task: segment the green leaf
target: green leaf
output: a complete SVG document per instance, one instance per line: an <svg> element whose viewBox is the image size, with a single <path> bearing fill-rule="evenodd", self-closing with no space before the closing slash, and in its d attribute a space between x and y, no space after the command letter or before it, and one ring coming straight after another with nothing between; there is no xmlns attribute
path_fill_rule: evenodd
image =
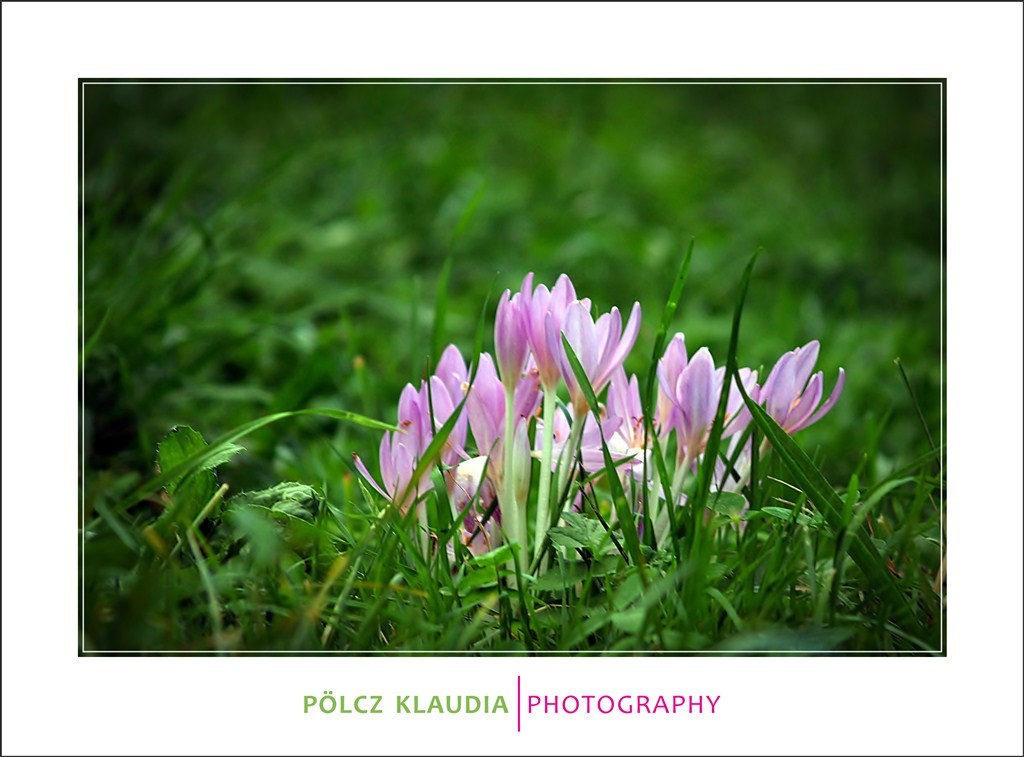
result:
<svg viewBox="0 0 1024 757"><path fill-rule="evenodd" d="M624 610L610 614L610 619L613 626L624 633L631 635L639 634L643 626L645 611L642 609Z"/></svg>
<svg viewBox="0 0 1024 757"><path fill-rule="evenodd" d="M238 507L228 512L225 519L234 531L237 539L245 540L246 544L242 549L241 555L250 557L256 566L262 568L269 568L277 565L284 552L284 545L277 525L270 516L268 511L259 507Z"/></svg>
<svg viewBox="0 0 1024 757"><path fill-rule="evenodd" d="M718 492L711 504L711 509L715 512L731 517L739 517L747 504L747 500L741 494L734 492Z"/></svg>
<svg viewBox="0 0 1024 757"><path fill-rule="evenodd" d="M645 444L650 440L653 451L654 462L663 483L672 481L668 473L657 434L654 433L654 388L658 363L663 354L670 324L676 312L689 271L695 241L692 237L682 260L670 293L665 304L655 340L641 399L644 418ZM643 491L643 517L644 533L648 535L647 540L653 547L654 533L654 525L650 519L647 487ZM676 533L676 514L674 508L668 508L671 533ZM677 560L681 558L679 541L673 538L671 541ZM645 462L644 476L648 475Z"/></svg>
<svg viewBox="0 0 1024 757"><path fill-rule="evenodd" d="M484 567L504 564L513 558L513 551L511 545L505 544L502 546L478 556L473 557L471 560L467 561L467 565L478 567Z"/></svg>
<svg viewBox="0 0 1024 757"><path fill-rule="evenodd" d="M581 548L588 549L596 553L600 552L605 541L606 532L600 522L595 519L587 517L579 513L565 512L562 517L567 522L565 526L552 527L549 531L552 543L558 546L574 549Z"/></svg>
<svg viewBox="0 0 1024 757"><path fill-rule="evenodd" d="M202 465L203 469L212 470L227 462L231 459L245 450L242 446L233 443L229 443L219 450Z"/></svg>
<svg viewBox="0 0 1024 757"><path fill-rule="evenodd" d="M492 565L468 571L458 583L458 590L462 592L496 583L498 578L498 571L496 566Z"/></svg>
<svg viewBox="0 0 1024 757"><path fill-rule="evenodd" d="M315 521L323 502L322 496L313 488L304 484L292 482L283 482L272 487L257 491L240 493L230 498L225 506L226 510L241 507L262 507L274 512L286 514L292 517L311 522Z"/></svg>
<svg viewBox="0 0 1024 757"><path fill-rule="evenodd" d="M545 591L556 591L574 586L589 578L598 578L616 572L622 564L618 555L609 555L589 563L578 561L560 561L559 565L546 572L537 578L536 583L538 590Z"/></svg>
<svg viewBox="0 0 1024 757"><path fill-rule="evenodd" d="M584 549L588 548L588 542L586 538L571 529L567 530L562 527L554 527L549 530L548 535L552 544L558 547L562 547L570 549Z"/></svg>
<svg viewBox="0 0 1024 757"><path fill-rule="evenodd" d="M767 506L760 509L761 512L787 522L795 521L798 525L815 528L819 527L825 522L820 512L809 514L789 508L773 506Z"/></svg>
<svg viewBox="0 0 1024 757"><path fill-rule="evenodd" d="M743 623L731 602L717 589L713 587L708 587L705 592L716 601L723 609L729 617L738 631L743 631Z"/></svg>
<svg viewBox="0 0 1024 757"><path fill-rule="evenodd" d="M760 253L759 249L751 257L744 270L741 280L737 303L734 310L729 344L722 386L727 388L720 393L719 403L704 452L704 461L701 465L698 474L699 482L692 501L691 511L694 518L704 510L713 476L724 426L724 421L730 393L729 388L733 383L740 384L736 357L738 345L740 323L746 295L754 266ZM694 539L701 537L702 529L694 528Z"/></svg>
<svg viewBox="0 0 1024 757"><path fill-rule="evenodd" d="M677 308L688 274L694 246L694 239L691 238L663 311L653 348L651 367L646 378L643 394L645 418L649 419L653 418L652 408L653 402L653 391L656 375L656 367L663 354L669 326Z"/></svg>
<svg viewBox="0 0 1024 757"><path fill-rule="evenodd" d="M190 522L213 495L217 487L216 478L211 465L204 465L167 480L165 488L173 503L172 507L165 511L158 520L158 529L177 518ZM194 456L201 455L209 448L202 435L189 426L175 426L159 444L157 450L157 463L160 471L171 471L182 468L182 464Z"/></svg>

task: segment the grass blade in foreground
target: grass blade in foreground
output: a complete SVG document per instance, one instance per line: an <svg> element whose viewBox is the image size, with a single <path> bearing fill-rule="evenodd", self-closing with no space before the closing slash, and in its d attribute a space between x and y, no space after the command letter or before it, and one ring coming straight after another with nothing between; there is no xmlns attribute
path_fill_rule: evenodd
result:
<svg viewBox="0 0 1024 757"><path fill-rule="evenodd" d="M640 547L637 530L612 458L599 423L597 425L601 440L605 469L609 474L607 478L630 555L640 570L640 576L646 585L646 578L643 570L644 562ZM598 412L599 404L588 377L566 336L562 333L562 343L575 376L592 410ZM581 424L585 422L585 416L574 421Z"/></svg>
<svg viewBox="0 0 1024 757"><path fill-rule="evenodd" d="M830 526L839 533L846 525L843 521L843 502L807 455L769 415L747 395L742 386L738 384L739 391L753 418L791 472L807 497L825 517ZM907 631L918 637L924 637L926 633L908 601L896 584L866 531L862 527L848 536L852 539L848 550L851 557L879 593L895 610L896 618Z"/></svg>
<svg viewBox="0 0 1024 757"><path fill-rule="evenodd" d="M694 517L703 512L710 488L718 455L718 451L725 423L725 418L731 386L734 381L738 386L742 383L738 379L738 370L736 358L741 317L754 266L760 253L759 249L752 255L743 272L736 306L733 315L726 365L721 394L714 422L710 431L698 480L698 487L695 493L693 508ZM695 521L695 536L701 532Z"/></svg>

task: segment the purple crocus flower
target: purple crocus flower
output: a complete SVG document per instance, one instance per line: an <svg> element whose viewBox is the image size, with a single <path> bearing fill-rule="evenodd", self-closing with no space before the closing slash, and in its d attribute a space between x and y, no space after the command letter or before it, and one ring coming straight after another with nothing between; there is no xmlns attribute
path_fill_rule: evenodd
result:
<svg viewBox="0 0 1024 757"><path fill-rule="evenodd" d="M497 374L492 358L486 353L480 355L479 364L466 404L470 429L480 454L490 457L488 472L500 492L503 466L502 457L505 414L505 390ZM539 376L536 370L530 370L516 385L513 407L517 425L536 413L540 401Z"/></svg>
<svg viewBox="0 0 1024 757"><path fill-rule="evenodd" d="M823 375L821 371L811 375L819 353L819 344L816 339L807 344L784 354L776 363L764 384L759 396L767 412L787 433L792 434L813 424L831 410L841 393L845 383L845 371L840 367L837 382L828 400L819 406L823 390Z"/></svg>
<svg viewBox="0 0 1024 757"><path fill-rule="evenodd" d="M468 371L459 351L454 345L449 345L443 352L434 375L429 380L429 396L426 382L421 388L419 400L420 404L433 410L434 423L431 435L446 422L462 400L468 386ZM441 460L443 464L450 467L469 457L464 448L467 432L467 414L464 407L442 449Z"/></svg>
<svg viewBox="0 0 1024 757"><path fill-rule="evenodd" d="M693 459L704 451L710 430L717 412L723 386L725 371L724 367L716 369L711 355L707 347L702 347L679 373L673 392L675 426L680 451ZM731 384L722 433L723 439L740 431L749 423L750 417L736 386ZM747 368L738 370L738 378L744 388L755 400L758 396L757 373ZM666 379L670 373L665 370Z"/></svg>
<svg viewBox="0 0 1024 757"><path fill-rule="evenodd" d="M501 544L500 512L496 510L487 517L496 497L496 492L492 481L483 475L487 460L485 456L478 456L465 461L456 468L449 487L453 516L457 515L469 506L464 516L461 526L461 540L475 556L491 550Z"/></svg>
<svg viewBox="0 0 1024 757"><path fill-rule="evenodd" d="M578 454L584 470L594 472L603 468L605 463L601 441L602 434L614 461L637 455L638 450L630 449L622 431L624 424L623 419L616 417L603 417L600 422L600 429L593 413L588 410L583 420L584 425L579 442ZM573 409L570 405L565 412L556 412L553 424L553 448L552 469L556 468L568 442L572 426L576 421L573 415ZM542 421L538 420L536 437L534 443L534 457L540 457L544 429ZM631 467L632 463L625 466Z"/></svg>
<svg viewBox="0 0 1024 757"><path fill-rule="evenodd" d="M495 321L495 355L503 384L507 390L516 385L523 371L529 351L529 341L528 337L529 325L528 300L532 285L532 272L524 279L521 291L510 297L510 290L505 290L498 304Z"/></svg>
<svg viewBox="0 0 1024 757"><path fill-rule="evenodd" d="M560 338L568 306L577 299L574 287L569 277L562 273L550 291L543 283L530 293L524 280L524 290L528 314L527 320L529 345L537 366L545 391L554 391L561 376L558 357L561 350ZM560 337L556 343L549 342L549 333ZM532 283L532 274L526 278ZM552 324L549 330L548 321Z"/></svg>
<svg viewBox="0 0 1024 757"><path fill-rule="evenodd" d="M625 329L622 328L621 316L617 307L599 317L596 322L592 318L588 304L577 300L567 307L562 331L579 360L596 394L600 393L610 380L615 369L621 366L636 340L640 324L640 304L635 302ZM545 325L548 335L548 344L559 344L558 357L562 377L566 383L577 415L582 415L587 407L586 400L572 370L553 319L547 318Z"/></svg>
<svg viewBox="0 0 1024 757"><path fill-rule="evenodd" d="M718 393L715 378L715 369L712 356L706 347L702 347L694 356L680 373L674 391L678 445L692 459L703 451L709 429L713 421L717 408Z"/></svg>
<svg viewBox="0 0 1024 757"><path fill-rule="evenodd" d="M355 467L373 488L405 512L413 501L430 489L429 473L425 473L416 483L411 480L417 463L424 449L428 446L433 432L428 408L423 397L411 384L406 384L400 396L398 414L398 431L385 433L379 448L379 459L381 483L376 481L358 455L353 455Z"/></svg>
<svg viewBox="0 0 1024 757"><path fill-rule="evenodd" d="M443 352L436 369L434 375L441 380L448 392L450 398L456 406L462 399L468 387L468 370L459 350L455 345L449 345Z"/></svg>
<svg viewBox="0 0 1024 757"><path fill-rule="evenodd" d="M406 444L406 435L400 432L387 432L380 443L379 457L381 484L376 481L358 455L353 455L356 468L366 481L379 493L401 509L403 513L407 511L412 502L431 489L429 470L416 482L411 481L419 455Z"/></svg>
<svg viewBox="0 0 1024 757"><path fill-rule="evenodd" d="M742 432L750 422L751 416L734 381L730 386L729 397L727 401L722 435L723 439ZM758 402L760 389L757 384L758 372L747 368L738 368L737 377L744 390L754 402ZM715 379L717 388L716 395L716 408L724 381L725 367L716 368Z"/></svg>
<svg viewBox="0 0 1024 757"><path fill-rule="evenodd" d="M607 410L609 417L621 419L621 423L608 441L609 450L614 458L633 456L633 461L626 466L637 477L641 477L643 473L644 456L647 442L638 379L635 374L627 380L625 370L620 366L612 376L609 386L607 398Z"/></svg>
<svg viewBox="0 0 1024 757"><path fill-rule="evenodd" d="M659 430L660 439L666 437L676 424L676 414L674 398L676 385L682 372L686 367L688 362L688 356L685 344L685 339L683 333L676 333L669 343L662 358L658 362L657 368L658 386L658 395L656 411L656 425Z"/></svg>
<svg viewBox="0 0 1024 757"><path fill-rule="evenodd" d="M418 458L429 444L433 434L433 424L431 423L429 406L422 383L419 391L410 384L406 384L401 393L398 405L398 425L400 429L406 436L406 444L414 458Z"/></svg>
<svg viewBox="0 0 1024 757"><path fill-rule="evenodd" d="M361 459L354 454L355 465L362 476L380 493L394 503L400 498L403 509L408 508L412 492L406 491L416 465L433 438L436 429L445 423L462 400L468 375L464 361L455 345L450 345L443 353L434 376L422 383L418 391L409 383L403 388L398 405L398 432L384 435L380 447L380 466L382 486L372 477ZM464 450L467 428L467 414L463 411L446 441L440 455L443 465L451 467L468 456ZM414 486L416 497L430 489L429 472Z"/></svg>

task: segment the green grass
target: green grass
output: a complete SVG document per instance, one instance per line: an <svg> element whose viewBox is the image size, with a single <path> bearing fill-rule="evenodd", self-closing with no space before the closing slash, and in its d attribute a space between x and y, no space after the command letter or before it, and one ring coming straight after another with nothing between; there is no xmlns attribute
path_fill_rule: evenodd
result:
<svg viewBox="0 0 1024 757"><path fill-rule="evenodd" d="M747 651L751 650L920 652L942 649L941 505L944 494L941 441L939 97L925 86L605 87L525 86L88 86L85 91L83 382L84 650L250 651L255 650L530 652ZM733 349L739 364L769 367L782 352L817 337L829 387L840 364L849 376L843 397L829 416L760 459L744 529L723 506L708 522L687 513L667 550L632 542L620 525L608 531L613 494L600 485L588 511L559 536L574 547L535 581L521 578L512 590L502 562L421 549L411 524L389 513L352 472L351 452L373 463L380 434L368 419L391 423L401 387L430 373L441 346L454 341L466 357L490 348L496 295L531 270L549 284L563 271L602 310L640 300L646 317L626 369L645 380L674 276L691 238L696 242L685 287L665 326L722 358ZM179 479L157 447L176 424L217 442L181 456L192 478ZM744 266L754 250L761 249L735 339L729 338ZM451 517L446 503L428 506L442 541ZM253 496L284 481L300 486Z"/></svg>

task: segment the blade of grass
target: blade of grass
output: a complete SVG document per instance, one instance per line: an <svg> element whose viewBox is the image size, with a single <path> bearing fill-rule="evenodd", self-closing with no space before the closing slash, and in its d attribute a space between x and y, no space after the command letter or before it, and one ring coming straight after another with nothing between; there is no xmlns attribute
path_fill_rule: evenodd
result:
<svg viewBox="0 0 1024 757"><path fill-rule="evenodd" d="M742 385L738 384L739 391L751 414L754 421L763 432L781 459L790 470L808 498L825 517L830 526L837 532L841 531L844 525L842 518L843 502L807 455L767 413L749 397ZM880 595L895 611L899 620L913 634L919 636L925 635L920 623L907 600L895 583L865 528L861 527L852 537L848 553Z"/></svg>
<svg viewBox="0 0 1024 757"><path fill-rule="evenodd" d="M84 346L79 361L79 371L83 369L88 358L102 334L108 322L112 310L109 306L102 318Z"/></svg>
<svg viewBox="0 0 1024 757"><path fill-rule="evenodd" d="M601 440L605 467L610 473L607 477L620 523L623 531L629 553L640 572L640 575L646 586L647 581L644 569L644 560L640 547L638 533L631 509L626 501L621 482L615 470L615 466L600 426L597 424ZM566 336L562 333L562 343L575 376L590 406L596 413L599 406L595 393L583 367ZM583 423L585 418L577 418L576 423Z"/></svg>
<svg viewBox="0 0 1024 757"><path fill-rule="evenodd" d="M702 514L707 500L718 456L718 450L724 428L724 421L731 387L733 383L740 384L737 378L738 371L736 357L741 317L754 266L760 253L759 249L751 257L743 273L733 317L725 371L719 404L705 449L703 461L699 473L699 483L694 497L693 508L695 518Z"/></svg>
<svg viewBox="0 0 1024 757"><path fill-rule="evenodd" d="M435 364L441 353L447 310L448 296L447 292L454 255L454 247L451 247L442 266L439 276L436 294L432 338L432 349L430 361L432 365Z"/></svg>
<svg viewBox="0 0 1024 757"><path fill-rule="evenodd" d="M650 411L653 400L653 390L656 377L657 364L663 352L670 323L675 314L688 274L694 246L694 239L691 239L681 263L668 298L665 304L654 344L650 366L644 387L644 407L645 415L650 418Z"/></svg>
<svg viewBox="0 0 1024 757"><path fill-rule="evenodd" d="M649 440L654 438L659 472L663 482L672 480L666 477L666 468L653 428L654 387L657 371L657 366L663 352L670 323L675 314L689 271L695 240L691 238L664 307L654 345L642 396L642 406L644 417L644 444L645 450L649 445ZM647 486L642 491L644 533L653 536L654 526L650 519ZM672 533L676 533L674 512L670 508L669 513ZM644 460L643 480L648 481L647 460ZM671 507L672 503L666 498L667 506ZM678 546L675 547L678 559ZM677 540L672 539L674 546Z"/></svg>
<svg viewBox="0 0 1024 757"><path fill-rule="evenodd" d="M917 415L932 450L936 449L935 443L911 383L900 358L893 360L898 368L909 393Z"/></svg>

